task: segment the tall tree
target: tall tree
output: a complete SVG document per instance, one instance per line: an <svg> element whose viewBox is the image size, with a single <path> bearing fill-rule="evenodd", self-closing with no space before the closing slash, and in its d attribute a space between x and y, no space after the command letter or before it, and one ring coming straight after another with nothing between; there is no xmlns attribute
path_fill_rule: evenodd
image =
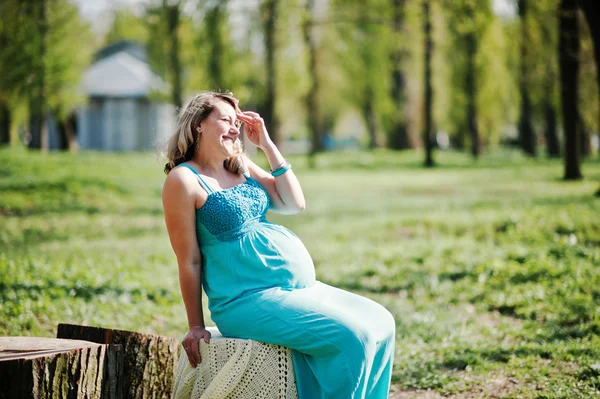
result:
<svg viewBox="0 0 600 399"><path fill-rule="evenodd" d="M390 113L395 111L391 102L389 86L387 82L391 76L390 65L390 35L388 21L381 15L387 15L390 9L389 1L366 0L362 3L351 0L339 0L335 2L336 13L333 17L336 22L341 42L336 45L340 66L346 75L346 79L353 83L345 88L343 95L352 107L360 113L367 131L367 142L370 149L376 148L380 143L377 126L379 122L388 122L392 120Z"/></svg>
<svg viewBox="0 0 600 399"><path fill-rule="evenodd" d="M181 38L183 27L183 9L186 4L186 0L151 0L147 5L144 16L148 37L146 45L150 64L153 70L169 83L170 89L168 96L160 93L152 93L155 97L169 102L180 109L183 99L183 70Z"/></svg>
<svg viewBox="0 0 600 399"><path fill-rule="evenodd" d="M476 35L475 29L469 29L465 35L465 44L467 60L465 78L465 92L467 100L467 121L471 139L471 153L476 159L480 154L481 151L480 138L477 117L477 77L476 64L475 60L478 49L478 39ZM467 18L474 19L475 10L470 7L466 7L466 14Z"/></svg>
<svg viewBox="0 0 600 399"><path fill-rule="evenodd" d="M263 23L264 29L266 85L266 94L261 109L264 120L266 125L269 129L271 138L275 143L279 144L280 140L280 131L279 123L276 112L277 86L277 74L276 63L277 43L276 39L277 35L276 29L278 17L279 0L264 0L262 4Z"/></svg>
<svg viewBox="0 0 600 399"><path fill-rule="evenodd" d="M11 108L19 108L28 110L27 120L16 121L25 123L29 131L29 149L47 149L50 145L47 128L48 117L51 113L54 120L59 126L71 116L76 106L84 102L86 98L77 90L84 70L89 64L92 48L88 45L92 40L90 27L81 18L77 7L68 0L47 0L32 2L25 2L13 0L0 3L0 42L5 41L0 56L0 105L9 100L8 106L1 112L8 121L12 121ZM76 148L74 132L67 128L57 144L61 148ZM11 126L5 122L4 128L8 131Z"/></svg>
<svg viewBox="0 0 600 399"><path fill-rule="evenodd" d="M26 66L31 62L27 57L31 54L23 50L27 41L23 34L26 29L19 28L27 24L25 17L25 4L16 0L7 0L0 3L0 145L8 144L10 140L10 133L12 122L12 115L11 104L16 96L25 94L24 86L28 73Z"/></svg>
<svg viewBox="0 0 600 399"><path fill-rule="evenodd" d="M75 135L75 116L74 112L77 106L85 102L86 98L78 89L84 71L90 64L92 48L88 44L94 39L90 26L81 18L77 6L67 0L51 0L48 15L47 55L45 65L47 76L46 83L48 108L58 128L58 148L65 150L76 150L78 146Z"/></svg>
<svg viewBox="0 0 600 399"><path fill-rule="evenodd" d="M544 132L548 156L552 158L560 157L561 152L557 129L557 114L556 107L552 98L553 98L552 87L555 81L548 78L545 87L546 97L544 101Z"/></svg>
<svg viewBox="0 0 600 399"><path fill-rule="evenodd" d="M221 27L226 24L226 17L227 1L221 1L211 5L206 12L204 19L205 35L209 49L207 59L208 63L207 68L209 79L214 89L230 89L225 81L224 73L225 63L225 47L224 38Z"/></svg>
<svg viewBox="0 0 600 399"><path fill-rule="evenodd" d="M536 144L536 136L531 122L532 114L532 108L528 85L530 73L528 67L530 62L528 58L528 46L532 45L529 38L528 5L528 0L518 0L518 8L521 25L520 60L520 75L519 84L521 103L519 123L519 140L522 148L525 153L531 156L535 156L537 151Z"/></svg>
<svg viewBox="0 0 600 399"><path fill-rule="evenodd" d="M36 23L36 28L33 32L32 39L32 47L38 58L32 57L31 74L31 84L29 100L29 125L30 139L28 145L30 149L48 149L48 137L47 120L48 116L47 103L46 70L45 65L47 53L48 7L48 0L40 0L36 2L29 3L26 12Z"/></svg>
<svg viewBox="0 0 600 399"><path fill-rule="evenodd" d="M547 155L552 158L560 157L561 153L560 144L558 136L558 129L556 95L556 88L558 79L557 66L555 51L557 45L556 34L557 26L556 9L552 7L549 13L545 8L550 8L545 4L541 4L542 9L535 10L543 15L538 15L539 25L539 32L541 35L541 42L539 47L543 49L551 49L551 52L545 51L542 56L541 64L543 67L541 87L542 85L542 94L541 103L544 123L543 124Z"/></svg>
<svg viewBox="0 0 600 399"><path fill-rule="evenodd" d="M368 5L367 0L362 3L362 9L359 15L357 29L365 40L359 48L359 56L361 60L361 64L365 66L365 72L370 74L373 70L374 56L371 54L373 47L367 45L367 40L372 36L371 31L373 27L372 22L369 18ZM369 148L373 149L378 146L376 124L375 99L374 86L367 81L361 106L361 110L367 129L369 140Z"/></svg>
<svg viewBox="0 0 600 399"><path fill-rule="evenodd" d="M405 17L406 0L391 0L392 18L392 36L397 39L392 41L393 45L390 52L391 72L391 96L394 106L394 113L392 120L389 137L389 144L391 148L396 149L415 148L417 143L414 137L409 134L406 111L407 110L406 83L405 63L407 60L406 45L401 38L405 30Z"/></svg>
<svg viewBox="0 0 600 399"><path fill-rule="evenodd" d="M179 1L167 0L163 0L163 8L165 13L167 24L168 56L171 75L172 79L171 83L172 87L171 90L172 102L178 109L182 107L182 71L180 59L179 40L179 36L178 29L180 25L182 3Z"/></svg>
<svg viewBox="0 0 600 399"><path fill-rule="evenodd" d="M596 67L597 88L600 93L600 27L597 22L600 21L600 4L594 0L580 0L580 5L587 20L591 35L593 44ZM594 194L600 198L600 189ZM600 126L600 108L599 111L599 121L598 126Z"/></svg>
<svg viewBox="0 0 600 399"><path fill-rule="evenodd" d="M2 99L0 102L0 145L9 144L10 142L11 118L11 110L9 107L7 100Z"/></svg>
<svg viewBox="0 0 600 399"><path fill-rule="evenodd" d="M565 138L564 179L573 180L582 178L580 167L580 154L578 128L578 96L579 50L580 46L577 10L577 0L561 0L559 10L559 58L561 85L561 99L563 115L563 127Z"/></svg>
<svg viewBox="0 0 600 399"><path fill-rule="evenodd" d="M314 0L307 0L305 7L305 15L303 23L303 36L308 56L308 73L310 82L310 86L305 100L308 116L308 120L311 142L311 146L309 154L310 164L314 166L314 158L317 153L323 150L322 141L322 136L319 124L319 110L318 97L320 85L320 77L318 71L318 47L314 33Z"/></svg>
<svg viewBox="0 0 600 399"><path fill-rule="evenodd" d="M600 3L596 0L579 0L579 3L587 21L587 24L591 34L594 51L594 55L596 64L596 70L597 88L600 94L600 23L599 25L600 17ZM600 108L598 113L599 121L598 126L600 126Z"/></svg>
<svg viewBox="0 0 600 399"><path fill-rule="evenodd" d="M491 50L485 48L484 40L488 40L488 45L495 45L491 40L489 32L494 32L492 28L493 16L490 4L477 0L467 0L453 1L449 0L444 2L448 23L451 57L448 63L451 67L453 84L450 95L454 97L452 103L454 109L448 111L455 120L454 123L458 132L459 147L464 147L466 141L465 132L469 133L469 138L471 154L476 158L480 155L483 144L481 122L488 120L487 129L491 130L489 124L489 115L481 112L484 93L494 90L490 85L490 75L497 71L489 72L479 65L489 62ZM484 104L483 109L489 114L489 109Z"/></svg>
<svg viewBox="0 0 600 399"><path fill-rule="evenodd" d="M424 95L425 123L423 133L423 139L425 150L425 158L424 165L427 167L433 167L435 164L433 158L433 146L434 146L432 113L433 97L432 78L431 74L432 62L433 45L431 21L431 0L423 0L422 6L423 10L424 53Z"/></svg>

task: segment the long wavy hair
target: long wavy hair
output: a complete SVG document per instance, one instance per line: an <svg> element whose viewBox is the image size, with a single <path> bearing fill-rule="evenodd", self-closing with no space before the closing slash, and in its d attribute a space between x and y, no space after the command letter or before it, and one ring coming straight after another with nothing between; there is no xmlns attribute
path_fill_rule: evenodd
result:
<svg viewBox="0 0 600 399"><path fill-rule="evenodd" d="M207 118L214 109L217 102L224 101L228 103L234 108L236 112L241 112L239 105L239 100L235 98L231 92L226 91L224 92L200 92L182 109L179 115L176 132L167 140L166 149L166 155L168 162L165 164L164 171L167 176L171 170L178 165L189 160L193 157L195 149L199 139L198 135L193 134L202 121ZM243 151L241 141L239 135L234 144L234 152L225 159L224 166L227 170L237 174L241 174L246 170L243 160Z"/></svg>

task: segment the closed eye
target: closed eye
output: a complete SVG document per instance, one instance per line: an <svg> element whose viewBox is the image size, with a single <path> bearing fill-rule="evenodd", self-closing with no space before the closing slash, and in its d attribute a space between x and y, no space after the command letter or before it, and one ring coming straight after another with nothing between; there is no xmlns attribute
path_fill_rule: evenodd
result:
<svg viewBox="0 0 600 399"><path fill-rule="evenodd" d="M242 127L241 126L242 122L240 120L236 120L235 123L235 125L238 129ZM231 119L229 118L222 118L222 120L226 121L230 123L231 123Z"/></svg>

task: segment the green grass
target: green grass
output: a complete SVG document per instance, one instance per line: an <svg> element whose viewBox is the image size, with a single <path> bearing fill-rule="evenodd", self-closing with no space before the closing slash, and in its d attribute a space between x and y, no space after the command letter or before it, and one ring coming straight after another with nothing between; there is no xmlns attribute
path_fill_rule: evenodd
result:
<svg viewBox="0 0 600 399"><path fill-rule="evenodd" d="M591 398L600 396L600 199L593 196L600 183L600 163L591 161L583 165L585 181L563 182L561 161L529 160L514 152L496 152L476 162L461 153L438 153L439 169L421 169L421 153L368 152L320 155L315 170L308 169L304 158L290 157L307 197L307 210L296 216L269 215L271 220L286 225L301 237L313 256L319 280L371 297L385 305L397 320L397 345L393 380L396 388L419 397L421 390L433 389L443 396L466 397L551 398ZM179 291L176 261L165 230L160 197L163 163L154 154L53 153L41 154L14 148L0 151L0 335L54 336L58 322L68 322L155 333L183 338L187 323Z"/></svg>

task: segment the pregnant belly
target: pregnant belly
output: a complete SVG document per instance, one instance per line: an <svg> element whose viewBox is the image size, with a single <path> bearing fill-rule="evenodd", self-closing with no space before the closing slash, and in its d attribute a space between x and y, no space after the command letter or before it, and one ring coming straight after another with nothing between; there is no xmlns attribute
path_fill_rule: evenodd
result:
<svg viewBox="0 0 600 399"><path fill-rule="evenodd" d="M302 242L294 233L282 226L270 223L266 223L244 237L244 243L240 261L236 273L244 283L246 289L257 289L269 287L300 288L312 285L315 280L315 273L313 261L308 251Z"/></svg>

